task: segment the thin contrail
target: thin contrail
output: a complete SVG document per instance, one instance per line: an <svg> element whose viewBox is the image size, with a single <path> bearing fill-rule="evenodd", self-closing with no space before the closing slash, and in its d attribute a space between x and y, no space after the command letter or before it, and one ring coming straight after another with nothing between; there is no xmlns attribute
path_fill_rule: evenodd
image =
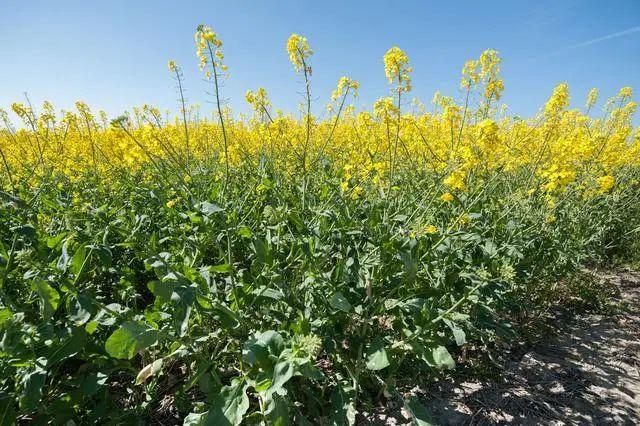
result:
<svg viewBox="0 0 640 426"><path fill-rule="evenodd" d="M580 43L569 47L574 48L582 47L590 45L604 41L620 37L632 34L640 31L640 26L636 26L625 30L613 33L600 37Z"/></svg>

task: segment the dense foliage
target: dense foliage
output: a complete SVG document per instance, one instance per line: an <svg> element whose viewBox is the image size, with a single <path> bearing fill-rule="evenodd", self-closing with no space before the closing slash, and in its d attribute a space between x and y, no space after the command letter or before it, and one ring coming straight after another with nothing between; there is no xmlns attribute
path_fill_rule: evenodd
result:
<svg viewBox="0 0 640 426"><path fill-rule="evenodd" d="M503 89L498 53L489 50L463 68L462 102L436 94L430 113L420 104L407 105L412 70L403 51L392 47L383 60L392 95L377 101L372 111L357 111L348 105L359 84L346 77L340 81L323 120L312 114L310 47L304 36L292 35L286 46L295 71L303 77L306 100L299 118L273 111L263 88L246 95L255 112L252 117L235 117L220 104L219 80L228 77L218 35L202 25L196 33L197 52L205 77L211 81L216 108L213 119L201 118L198 110L183 103L178 117L170 119L147 105L111 122L79 102L77 111L59 115L46 103L38 114L30 105L14 104L12 109L25 123L18 131L2 113L6 127L0 134L0 388L0 423L134 423L162 417L165 423L205 424L354 422L356 410L389 398L401 401L418 422L424 421L425 411L416 400L403 400L395 385L397 377L435 377L456 366L462 348L493 352L514 336L514 323L534 318L558 297L557 282L587 263L606 261L632 247L640 225L640 141L631 121L636 106L627 87L607 103L601 117L589 117L598 93L591 91L585 111L569 109L568 87L559 85L540 114L529 120L505 116L499 103ZM182 95L184 82L179 66L172 61L168 65Z"/></svg>

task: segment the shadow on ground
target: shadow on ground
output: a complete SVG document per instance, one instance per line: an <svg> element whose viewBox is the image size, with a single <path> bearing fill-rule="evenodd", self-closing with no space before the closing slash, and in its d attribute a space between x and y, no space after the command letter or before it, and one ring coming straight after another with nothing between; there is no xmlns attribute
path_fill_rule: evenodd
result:
<svg viewBox="0 0 640 426"><path fill-rule="evenodd" d="M598 277L618 287L620 300L626 307L625 312L609 316L590 315L580 316L570 323L560 326L557 334L534 347L519 360L508 364L501 381L442 381L426 389L414 389L430 412L435 424L450 425L518 424L533 425L593 424L600 425L614 424L629 425L640 424L640 273L621 272L614 274L602 274ZM400 416L380 415L373 423L392 424L404 424L408 421Z"/></svg>

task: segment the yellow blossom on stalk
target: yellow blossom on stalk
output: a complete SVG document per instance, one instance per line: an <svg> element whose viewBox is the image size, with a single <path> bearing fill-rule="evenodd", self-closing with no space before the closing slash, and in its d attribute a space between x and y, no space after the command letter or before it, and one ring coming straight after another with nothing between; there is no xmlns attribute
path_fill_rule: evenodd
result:
<svg viewBox="0 0 640 426"><path fill-rule="evenodd" d="M444 179L443 183L447 186L454 189L463 190L465 187L464 178L465 180L466 175L463 171L459 170L455 170L457 171L452 172L448 177Z"/></svg>
<svg viewBox="0 0 640 426"><path fill-rule="evenodd" d="M624 100L626 100L632 97L633 91L634 90L630 87L624 87L619 91L618 96Z"/></svg>
<svg viewBox="0 0 640 426"><path fill-rule="evenodd" d="M438 232L438 228L436 226L432 225L429 225L425 228L425 232L428 234L435 234Z"/></svg>
<svg viewBox="0 0 640 426"><path fill-rule="evenodd" d="M569 91L567 83L561 83L555 87L552 95L549 99L545 106L545 116L547 119L556 117L569 106Z"/></svg>
<svg viewBox="0 0 640 426"><path fill-rule="evenodd" d="M168 68L171 72L175 72L176 70L176 64L174 60L169 60L168 63Z"/></svg>
<svg viewBox="0 0 640 426"><path fill-rule="evenodd" d="M408 92L412 90L410 73L414 70L409 65L409 59L405 52L398 47L394 46L386 52L383 59L385 68L385 74L390 84L397 84L397 90L400 92Z"/></svg>
<svg viewBox="0 0 640 426"><path fill-rule="evenodd" d="M254 111L259 111L263 110L268 109L271 104L268 97L267 93L265 89L261 87L255 92L248 90L245 95L245 99L252 107Z"/></svg>
<svg viewBox="0 0 640 426"><path fill-rule="evenodd" d="M587 110L589 110L593 107L597 100L598 96L598 89L596 88L592 88L589 92L587 98L586 106Z"/></svg>
<svg viewBox="0 0 640 426"><path fill-rule="evenodd" d="M609 191L614 187L615 183L615 179L614 177L610 175L606 175L606 176L599 177L597 180L599 187L599 189L600 193L604 193Z"/></svg>
<svg viewBox="0 0 640 426"><path fill-rule="evenodd" d="M353 96L357 98L357 91L359 87L359 83L356 81L348 77L341 77L338 83L337 87L332 93L331 97L332 101L335 101L347 94L349 90L353 90Z"/></svg>
<svg viewBox="0 0 640 426"><path fill-rule="evenodd" d="M480 79L480 75L478 71L479 61L475 60L469 60L465 62L462 72L461 87L466 89L478 83Z"/></svg>
<svg viewBox="0 0 640 426"><path fill-rule="evenodd" d="M222 44L216 33L212 31L210 27L203 25L199 25L194 36L196 45L196 54L199 59L199 65L201 70L204 70L209 62L212 61L211 65L216 73L218 68L219 69L226 72L227 68L222 61L224 57L221 50ZM210 55L212 51L214 55Z"/></svg>
<svg viewBox="0 0 640 426"><path fill-rule="evenodd" d="M454 200L454 196L449 192L446 192L441 195L440 199L445 202L450 202Z"/></svg>
<svg viewBox="0 0 640 426"><path fill-rule="evenodd" d="M306 38L294 33L289 38L286 46L290 61L293 65L295 70L298 71L302 70L306 62L306 58L309 58L313 53L309 46ZM310 68L307 63L307 72L310 72Z"/></svg>
<svg viewBox="0 0 640 426"><path fill-rule="evenodd" d="M398 114L398 109L392 97L385 97L379 99L375 101L373 108L374 110L374 114L379 118L387 119L390 116L394 116Z"/></svg>

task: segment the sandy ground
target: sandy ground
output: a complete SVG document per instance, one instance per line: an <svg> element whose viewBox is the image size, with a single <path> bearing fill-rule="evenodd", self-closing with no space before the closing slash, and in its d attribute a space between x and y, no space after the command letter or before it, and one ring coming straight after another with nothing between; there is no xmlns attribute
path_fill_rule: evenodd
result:
<svg viewBox="0 0 640 426"><path fill-rule="evenodd" d="M531 348L519 359L508 363L500 378L493 380L448 379L424 388L418 386L409 392L418 396L430 413L434 424L451 425L515 424L536 425L607 425L611 424L640 425L640 272L597 273L598 279L604 280L619 289L614 299L619 306L613 315L581 315L557 324L557 332L548 336ZM392 409L369 415L364 424L409 424L404 410Z"/></svg>

